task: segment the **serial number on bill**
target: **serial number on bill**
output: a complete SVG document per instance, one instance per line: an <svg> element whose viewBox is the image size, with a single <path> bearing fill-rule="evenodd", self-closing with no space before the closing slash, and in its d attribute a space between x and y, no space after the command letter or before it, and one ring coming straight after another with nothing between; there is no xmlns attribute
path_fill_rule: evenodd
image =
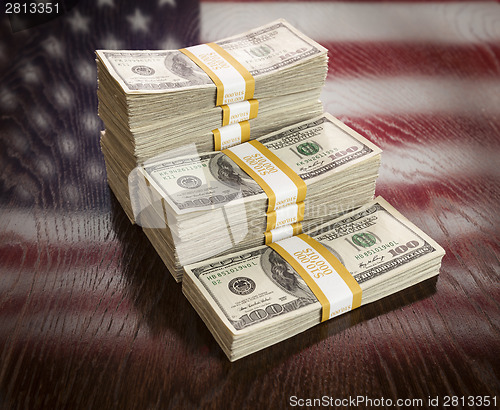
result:
<svg viewBox="0 0 500 410"><path fill-rule="evenodd" d="M13 3L7 2L9 3L5 3L5 13L8 14L53 14L51 13L59 14L59 3L41 2L37 2Z"/></svg>

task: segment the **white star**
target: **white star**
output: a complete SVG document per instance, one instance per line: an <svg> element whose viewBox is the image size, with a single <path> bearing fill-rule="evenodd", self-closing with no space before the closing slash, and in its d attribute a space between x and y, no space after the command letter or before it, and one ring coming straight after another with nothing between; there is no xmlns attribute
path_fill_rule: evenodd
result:
<svg viewBox="0 0 500 410"><path fill-rule="evenodd" d="M46 52L51 55L51 56L61 58L64 54L64 52L62 43L54 37L50 36L43 42L43 46Z"/></svg>
<svg viewBox="0 0 500 410"><path fill-rule="evenodd" d="M22 74L21 74L25 82L30 83L38 83L40 79L40 74L39 70L35 66L30 63L27 64L21 68Z"/></svg>
<svg viewBox="0 0 500 410"><path fill-rule="evenodd" d="M72 105L73 99L73 95L69 88L61 84L58 84L53 87L53 93L54 101L62 108L68 108Z"/></svg>
<svg viewBox="0 0 500 410"><path fill-rule="evenodd" d="M159 42L158 45L159 45L159 49L164 50L175 50L180 48L181 44L177 39L171 36L167 36L164 40Z"/></svg>
<svg viewBox="0 0 500 410"><path fill-rule="evenodd" d="M76 67L76 71L80 79L84 82L89 84L93 84L95 83L97 74L96 73L96 69L95 64L91 64L88 62L84 60L80 60L79 62L78 60Z"/></svg>
<svg viewBox="0 0 500 410"><path fill-rule="evenodd" d="M113 34L109 34L103 39L102 44L104 49L111 50L122 49L123 47L123 42L115 37Z"/></svg>
<svg viewBox="0 0 500 410"><path fill-rule="evenodd" d="M13 93L9 90L5 88L1 88L3 89L0 89L0 106L2 106L4 110L9 110L13 109L17 107L17 100L15 94Z"/></svg>
<svg viewBox="0 0 500 410"><path fill-rule="evenodd" d="M63 197L65 202L71 204L76 204L80 199L80 190L74 185L70 183L68 183L63 187L62 191Z"/></svg>
<svg viewBox="0 0 500 410"><path fill-rule="evenodd" d="M86 171L85 171L88 178L93 181L96 181L101 180L104 174L103 164L102 163L95 160L91 161L89 161L86 167Z"/></svg>
<svg viewBox="0 0 500 410"><path fill-rule="evenodd" d="M176 7L176 3L175 0L159 0L159 1L158 5L161 6L165 4L169 5L173 7Z"/></svg>
<svg viewBox="0 0 500 410"><path fill-rule="evenodd" d="M36 126L37 127L42 130L47 130L49 126L48 116L43 112L39 110L33 110L30 116Z"/></svg>
<svg viewBox="0 0 500 410"><path fill-rule="evenodd" d="M76 153L77 149L77 145L75 139L70 136L66 135L62 135L64 136L60 137L59 144L61 152L67 156L68 157L72 156Z"/></svg>
<svg viewBox="0 0 500 410"><path fill-rule="evenodd" d="M108 6L114 7L114 0L97 0L99 8L105 5L110 5Z"/></svg>
<svg viewBox="0 0 500 410"><path fill-rule="evenodd" d="M84 127L87 131L96 131L100 125L99 119L96 114L96 113L92 111L93 112L87 112L82 114L81 119L82 122Z"/></svg>
<svg viewBox="0 0 500 410"><path fill-rule="evenodd" d="M129 22L133 31L141 31L146 32L148 31L148 27L149 21L152 19L148 16L144 16L141 12L136 7L134 15L130 15L126 17Z"/></svg>
<svg viewBox="0 0 500 410"><path fill-rule="evenodd" d="M37 158L36 166L37 174L47 178L48 177L53 176L55 172L55 166L53 160L46 156L42 156Z"/></svg>
<svg viewBox="0 0 500 410"><path fill-rule="evenodd" d="M87 32L89 29L90 18L88 17L83 16L78 12L80 11L75 11L73 15L74 16L69 17L68 20L70 24L73 31L76 32Z"/></svg>

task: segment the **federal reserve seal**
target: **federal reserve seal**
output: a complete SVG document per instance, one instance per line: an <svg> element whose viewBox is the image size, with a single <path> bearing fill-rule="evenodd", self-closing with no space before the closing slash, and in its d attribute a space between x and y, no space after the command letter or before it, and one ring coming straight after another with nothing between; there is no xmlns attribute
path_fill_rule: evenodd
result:
<svg viewBox="0 0 500 410"><path fill-rule="evenodd" d="M147 66L141 65L137 65L139 66L133 66L131 69L134 73L139 75L146 76L150 76L154 74L155 72L156 71L152 68Z"/></svg>
<svg viewBox="0 0 500 410"><path fill-rule="evenodd" d="M353 243L359 246L366 248L371 246L375 244L376 242L376 237L372 234L367 232L363 232L363 233L354 234L351 239Z"/></svg>
<svg viewBox="0 0 500 410"><path fill-rule="evenodd" d="M256 286L255 282L251 279L246 277L238 277L231 280L228 285L229 290L234 293L238 295L247 295L251 293L255 290Z"/></svg>
<svg viewBox="0 0 500 410"><path fill-rule="evenodd" d="M177 181L177 184L182 188L190 189L194 189L200 187L202 184L202 180L199 178L195 176L191 176L187 175L189 176L184 176L180 177Z"/></svg>
<svg viewBox="0 0 500 410"><path fill-rule="evenodd" d="M313 155L319 152L320 148L320 146L316 143L312 141L308 142L306 142L297 146L297 150L300 154L308 156Z"/></svg>

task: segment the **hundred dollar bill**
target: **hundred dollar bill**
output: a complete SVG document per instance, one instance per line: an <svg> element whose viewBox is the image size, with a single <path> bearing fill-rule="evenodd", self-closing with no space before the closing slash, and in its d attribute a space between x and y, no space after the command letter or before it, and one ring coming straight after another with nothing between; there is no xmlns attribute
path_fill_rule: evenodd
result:
<svg viewBox="0 0 500 410"><path fill-rule="evenodd" d="M216 152L150 163L144 166L144 173L147 178L163 196L177 215L196 211L207 210L222 206L238 199L246 201L265 200L266 196L260 186L233 161L222 152ZM326 112L322 115L257 139L284 162L305 181L308 187L308 198L315 194L314 187L310 190L313 185L318 185L318 190L323 189L327 191L328 185L319 186L321 180L340 173L349 167L359 165L365 161L379 156L381 152L379 148Z"/></svg>
<svg viewBox="0 0 500 410"><path fill-rule="evenodd" d="M198 88L216 87L209 76L190 59L178 50L125 51L103 50L97 50L97 57L126 93L130 94L139 93L160 93ZM239 35L215 42L227 51L248 70L257 81L257 78L299 65L321 54L326 55L326 49L297 30L284 20L279 20Z"/></svg>
<svg viewBox="0 0 500 410"><path fill-rule="evenodd" d="M183 283L183 291L206 323L226 353L232 360L284 339L319 323L320 319L321 305L301 277L279 254L269 247L261 246L221 258L209 260L185 267L186 274ZM372 202L319 227L308 234L334 254L347 269L362 288L362 305L369 303L422 281L438 274L441 260L445 252L436 242L404 217L382 198L378 197Z"/></svg>

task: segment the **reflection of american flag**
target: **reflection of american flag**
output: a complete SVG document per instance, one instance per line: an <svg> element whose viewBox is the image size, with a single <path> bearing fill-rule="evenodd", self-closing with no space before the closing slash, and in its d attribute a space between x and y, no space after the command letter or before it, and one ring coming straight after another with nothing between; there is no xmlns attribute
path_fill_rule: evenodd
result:
<svg viewBox="0 0 500 410"><path fill-rule="evenodd" d="M281 16L330 49L330 69L323 95L324 108L385 149L377 191L448 249L453 245L459 254L461 244L478 243L489 237L492 243L500 241L490 224L499 214L483 201L483 192L492 192L498 199L498 162L500 122L500 46L499 9L496 4L368 3L336 4L328 1L310 2L239 2L180 0L125 2L114 0L81 0L70 13L43 25L12 35L6 16L0 22L0 105L1 235L0 252L9 253L0 263L4 275L0 292L11 292L0 314L0 334L7 335L17 326L17 312L25 307L24 327L17 329L19 340L40 333L77 339L88 334L112 352L116 344L155 343L139 325L140 318L127 297L119 265L135 247L122 245L113 227L103 161L98 142L101 123L97 116L95 49L142 49L177 48L233 35ZM450 255L446 261L456 275L468 274L460 263ZM425 312L440 324L448 308L444 305L439 312ZM484 294L471 287L469 296L481 307ZM48 317L51 309L55 310L55 332ZM110 263L100 271L93 268L103 260ZM451 201L460 206L455 209L443 206Z"/></svg>
<svg viewBox="0 0 500 410"><path fill-rule="evenodd" d="M96 201L95 192L107 196L103 163L99 150L99 130L102 126L97 116L96 76L94 49L117 49L174 48L199 42L199 0L162 0L138 3L109 0L82 0L67 14L39 26L12 34L9 21L4 14L0 27L0 95L2 142L7 149L2 151L2 202L14 200L17 204L30 207L34 202L51 207L86 209L107 206L101 201ZM24 170L25 157L35 166Z"/></svg>

